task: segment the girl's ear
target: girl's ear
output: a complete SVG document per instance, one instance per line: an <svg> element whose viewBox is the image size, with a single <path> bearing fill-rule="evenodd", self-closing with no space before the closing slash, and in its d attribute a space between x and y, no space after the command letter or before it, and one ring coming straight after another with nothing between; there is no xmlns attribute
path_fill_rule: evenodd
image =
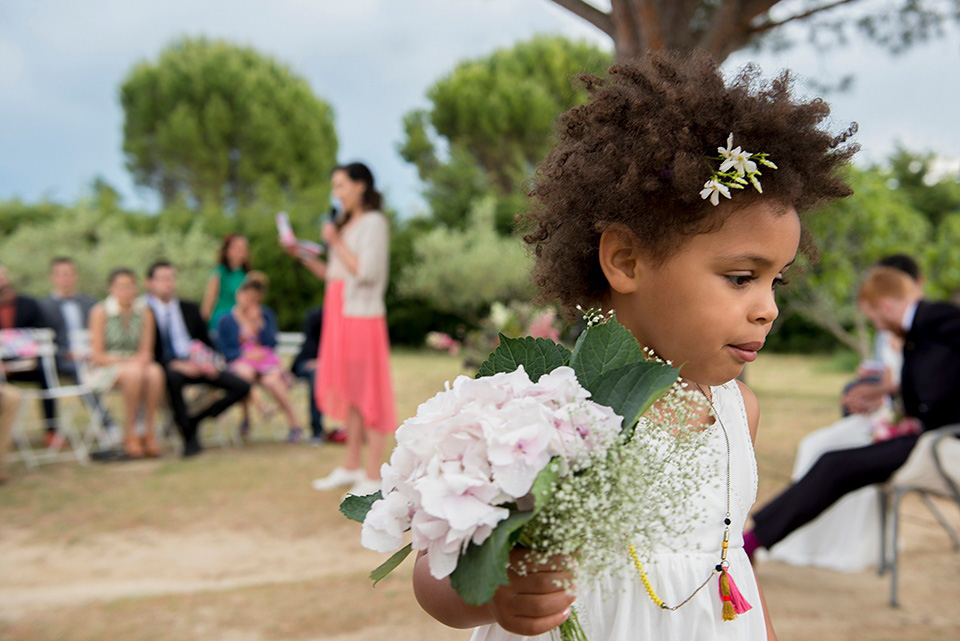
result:
<svg viewBox="0 0 960 641"><path fill-rule="evenodd" d="M601 267L611 289L615 292L622 294L634 293L637 289L642 268L640 251L635 237L631 230L622 224L612 224L602 232L599 245L599 259Z"/></svg>

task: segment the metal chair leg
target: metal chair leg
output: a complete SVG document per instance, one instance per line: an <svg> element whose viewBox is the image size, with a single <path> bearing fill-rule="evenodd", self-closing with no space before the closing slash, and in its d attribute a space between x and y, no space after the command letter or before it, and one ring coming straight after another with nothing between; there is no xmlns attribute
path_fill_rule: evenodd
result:
<svg viewBox="0 0 960 641"><path fill-rule="evenodd" d="M877 575L882 576L888 569L888 541L887 537L888 533L888 511L890 498L889 493L889 489L885 486L881 484L878 498L880 505L880 556L877 567Z"/></svg>
<svg viewBox="0 0 960 641"><path fill-rule="evenodd" d="M938 507L933 503L925 492L921 492L920 497L947 533L951 540L954 550L960 550L960 537L956 531L946 519Z"/></svg>
<svg viewBox="0 0 960 641"><path fill-rule="evenodd" d="M893 495L891 509L892 515L891 535L890 542L891 546L890 563L891 578L890 591L890 599L889 603L890 607L899 607L898 596L898 574L899 548L898 544L899 528L899 513L901 500L903 496L903 492L899 490L895 490Z"/></svg>

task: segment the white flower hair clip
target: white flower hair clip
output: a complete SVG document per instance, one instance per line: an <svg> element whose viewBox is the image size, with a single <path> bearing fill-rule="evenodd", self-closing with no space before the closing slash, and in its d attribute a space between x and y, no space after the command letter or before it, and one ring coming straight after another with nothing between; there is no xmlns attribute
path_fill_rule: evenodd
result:
<svg viewBox="0 0 960 641"><path fill-rule="evenodd" d="M758 164L774 169L778 167L767 158L768 154L764 153L753 153L745 151L739 146L733 148L733 133L729 133L726 147L718 147L719 156L714 158L721 161L719 168L704 185L700 193L702 199L709 199L714 206L718 206L721 195L729 199L731 195L730 189L742 189L751 183L758 192L762 194L762 188L758 178L761 174L758 168Z"/></svg>

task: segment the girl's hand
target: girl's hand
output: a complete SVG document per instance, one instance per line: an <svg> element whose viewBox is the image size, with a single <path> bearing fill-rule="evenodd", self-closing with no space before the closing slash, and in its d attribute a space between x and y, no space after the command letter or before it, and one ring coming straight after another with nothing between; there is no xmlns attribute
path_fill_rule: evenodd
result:
<svg viewBox="0 0 960 641"><path fill-rule="evenodd" d="M333 245L339 241L340 235L336 227L333 223L327 222L323 224L322 233L322 239L329 245Z"/></svg>
<svg viewBox="0 0 960 641"><path fill-rule="evenodd" d="M545 633L563 623L570 616L570 607L575 599L563 586L569 586L572 576L569 570L569 560L559 556L553 557L548 564L527 567L525 575L518 574L513 568L519 565L530 552L522 549L513 549L510 555L511 560L508 572L509 584L499 588L489 606L491 612L498 624L509 632L529 636Z"/></svg>

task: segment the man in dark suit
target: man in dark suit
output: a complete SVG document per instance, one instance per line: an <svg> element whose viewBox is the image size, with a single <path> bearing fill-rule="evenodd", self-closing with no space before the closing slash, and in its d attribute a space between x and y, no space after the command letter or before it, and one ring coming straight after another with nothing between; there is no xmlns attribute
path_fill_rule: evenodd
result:
<svg viewBox="0 0 960 641"><path fill-rule="evenodd" d="M148 293L147 300L157 320L156 359L164 366L171 405L176 423L184 441L183 455L188 458L202 452L197 426L203 419L215 417L232 405L246 397L250 389L250 384L234 374L191 358L191 343L198 340L212 352L213 347L197 304L176 298L176 270L168 261L158 261L148 268L146 286ZM183 394L185 386L200 384L219 387L225 394L194 415L188 413Z"/></svg>
<svg viewBox="0 0 960 641"><path fill-rule="evenodd" d="M0 264L0 329L42 328L49 327L47 320L43 314L40 305L32 298L18 294L5 267ZM57 433L58 424L55 404L53 399L43 398L42 403L46 426L45 447L59 446L62 442ZM44 368L38 365L35 369L7 373L7 379L14 381L37 382L43 391L49 389L49 382Z"/></svg>
<svg viewBox="0 0 960 641"><path fill-rule="evenodd" d="M919 420L924 431L960 422L960 308L950 304L922 300L919 290L908 276L891 267L874 267L868 274L859 294L858 304L877 329L895 332L904 338L904 358L899 389L877 389L874 393L881 394L899 391L905 415ZM758 547L771 547L795 530L812 520L847 493L865 486L886 481L907 459L920 436L914 433L892 438L863 447L829 452L823 455L807 474L754 515L754 530L744 535L744 548L749 555Z"/></svg>
<svg viewBox="0 0 960 641"><path fill-rule="evenodd" d="M56 332L57 354L57 372L76 378L76 365L71 348L71 332L87 328L90 310L97 302L94 298L77 292L78 277L74 260L66 257L58 257L51 260L50 277L52 292L47 296L37 301L49 326Z"/></svg>
<svg viewBox="0 0 960 641"><path fill-rule="evenodd" d="M51 262L50 271L51 293L37 301L47 324L54 330L57 347L56 364L58 374L77 380L77 365L72 344L72 336L74 331L87 329L91 309L97 302L95 298L77 292L78 276L74 260L68 257L56 257ZM119 438L119 428L112 419L105 405L98 394L92 394L84 397L84 401L92 412L96 412L108 432Z"/></svg>

